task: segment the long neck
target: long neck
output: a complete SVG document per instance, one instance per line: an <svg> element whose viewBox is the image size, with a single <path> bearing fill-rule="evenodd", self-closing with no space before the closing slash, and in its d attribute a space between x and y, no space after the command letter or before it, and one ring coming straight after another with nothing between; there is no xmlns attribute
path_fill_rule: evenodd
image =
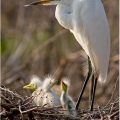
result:
<svg viewBox="0 0 120 120"><path fill-rule="evenodd" d="M61 0L61 3L56 6L56 9L55 14L56 18L61 26L62 26L67 29L72 29L73 28L72 23L72 1L74 0Z"/></svg>
<svg viewBox="0 0 120 120"><path fill-rule="evenodd" d="M66 93L64 92L62 92L62 96L61 94L63 100L67 99L66 98Z"/></svg>
<svg viewBox="0 0 120 120"><path fill-rule="evenodd" d="M65 101L66 99L66 97L67 93L62 91L62 97Z"/></svg>

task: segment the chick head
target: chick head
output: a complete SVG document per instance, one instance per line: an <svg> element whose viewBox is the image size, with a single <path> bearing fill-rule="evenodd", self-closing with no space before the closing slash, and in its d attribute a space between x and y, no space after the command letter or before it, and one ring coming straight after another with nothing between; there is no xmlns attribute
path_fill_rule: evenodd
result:
<svg viewBox="0 0 120 120"><path fill-rule="evenodd" d="M49 91L56 83L57 82L53 76L47 75L49 76L45 77L44 82L42 87L45 91Z"/></svg>
<svg viewBox="0 0 120 120"><path fill-rule="evenodd" d="M69 80L70 81L68 78L63 78L61 84L61 88L62 92L66 92L65 93L68 91L70 84Z"/></svg>
<svg viewBox="0 0 120 120"><path fill-rule="evenodd" d="M41 86L42 86L42 82L41 81L38 77L34 75L35 76L32 76L30 84L27 85L22 88L25 89L29 89L35 91Z"/></svg>

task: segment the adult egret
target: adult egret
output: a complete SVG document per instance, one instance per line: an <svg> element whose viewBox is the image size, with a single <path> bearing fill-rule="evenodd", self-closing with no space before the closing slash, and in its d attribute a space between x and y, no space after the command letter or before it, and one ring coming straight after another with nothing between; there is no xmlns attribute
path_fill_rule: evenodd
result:
<svg viewBox="0 0 120 120"><path fill-rule="evenodd" d="M29 89L34 91L32 94L32 95L34 98L33 99L34 103L38 106L42 106L43 104L43 96L44 94L42 88L42 81L41 81L39 77L38 79L38 77L34 75L35 76L32 76L30 84L27 85L22 88L27 89Z"/></svg>
<svg viewBox="0 0 120 120"><path fill-rule="evenodd" d="M43 98L44 96L43 102L43 106L48 107L52 107L61 105L60 98L57 93L53 90L52 89L52 88L55 84L56 82L54 78L55 77L49 76L47 77L45 77L42 87L43 89L44 94Z"/></svg>
<svg viewBox="0 0 120 120"><path fill-rule="evenodd" d="M69 85L68 80L64 79L63 79L61 83L61 88L62 92L61 96L60 100L61 98L61 102L63 109L64 111L65 109L64 113L68 115L71 115L76 116L76 113L73 100L72 99L68 94L68 89Z"/></svg>
<svg viewBox="0 0 120 120"><path fill-rule="evenodd" d="M76 105L76 109L78 109L79 104L83 94L84 90L89 79L91 75L91 73L93 73L93 77L94 83L91 89L92 91L92 100L90 110L94 109L93 108L94 98L97 81L98 80L102 83L106 82L108 68L110 51L110 36L109 27L105 12L101 0L39 0L41 1L34 2L24 6L35 5L42 5L40 4L49 5L57 5L56 8L55 15L60 25L67 29L69 29L74 35L79 44L82 46L88 56L88 62L89 70L84 83L83 87Z"/></svg>

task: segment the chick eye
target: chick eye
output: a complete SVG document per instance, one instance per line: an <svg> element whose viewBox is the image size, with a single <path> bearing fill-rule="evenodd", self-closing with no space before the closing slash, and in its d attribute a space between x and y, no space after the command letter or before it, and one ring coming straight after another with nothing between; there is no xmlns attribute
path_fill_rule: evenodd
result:
<svg viewBox="0 0 120 120"><path fill-rule="evenodd" d="M33 84L36 89L37 87L37 85Z"/></svg>
<svg viewBox="0 0 120 120"><path fill-rule="evenodd" d="M31 86L35 87L35 84L31 84Z"/></svg>

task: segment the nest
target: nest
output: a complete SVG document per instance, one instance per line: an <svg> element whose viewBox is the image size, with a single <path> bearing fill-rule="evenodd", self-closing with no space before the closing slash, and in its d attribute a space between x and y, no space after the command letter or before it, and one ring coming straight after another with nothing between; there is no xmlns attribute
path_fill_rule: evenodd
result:
<svg viewBox="0 0 120 120"><path fill-rule="evenodd" d="M31 97L23 97L16 93L11 91L8 89L1 87L0 86L1 106L1 113L0 113L2 120L92 120L118 120L119 118L119 98L115 98L117 99L112 103L108 103L104 108L100 108L99 105L97 109L96 107L91 113L89 110L89 109L78 110L77 113L78 114L76 117L68 115L63 114L63 112L60 108L63 106L58 106L51 108L47 108L43 106L44 107L37 106L33 104Z"/></svg>

